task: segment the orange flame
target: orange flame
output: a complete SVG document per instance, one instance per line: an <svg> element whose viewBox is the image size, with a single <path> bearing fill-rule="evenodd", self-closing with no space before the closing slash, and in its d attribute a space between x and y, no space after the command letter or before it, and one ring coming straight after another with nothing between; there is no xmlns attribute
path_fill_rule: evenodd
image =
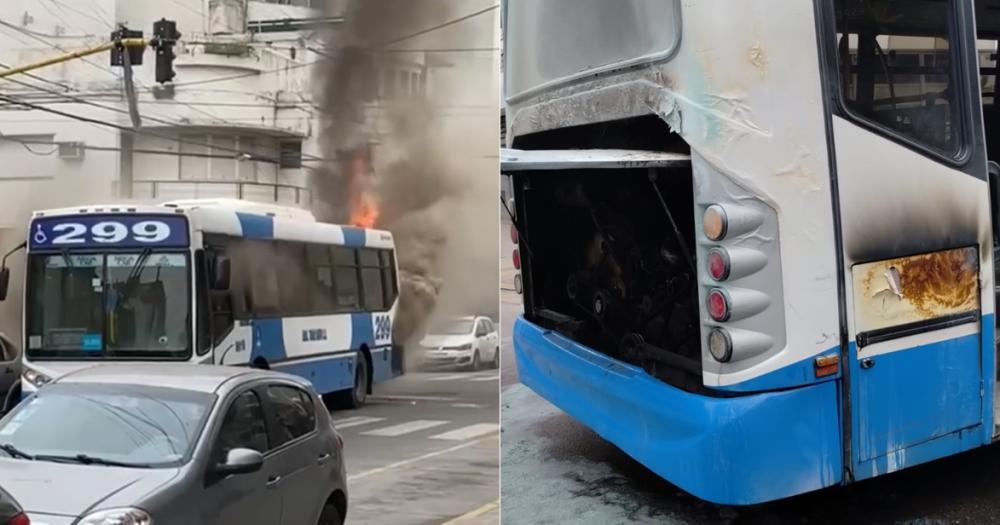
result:
<svg viewBox="0 0 1000 525"><path fill-rule="evenodd" d="M350 220L350 225L365 228L373 228L377 221L379 214L377 206L371 196L366 193L361 193L358 198L356 203L352 205Z"/></svg>
<svg viewBox="0 0 1000 525"><path fill-rule="evenodd" d="M368 165L368 152L360 148L352 155L348 169L348 188L350 197L349 204L349 223L353 226L367 228L374 228L379 216L378 204L370 188Z"/></svg>

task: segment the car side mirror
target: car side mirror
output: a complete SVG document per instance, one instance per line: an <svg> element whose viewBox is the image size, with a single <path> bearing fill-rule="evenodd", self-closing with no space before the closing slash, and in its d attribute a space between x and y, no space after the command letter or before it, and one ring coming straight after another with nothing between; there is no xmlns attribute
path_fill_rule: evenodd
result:
<svg viewBox="0 0 1000 525"><path fill-rule="evenodd" d="M235 448L228 451L225 462L216 465L215 471L218 475L223 476L253 473L261 469L264 461L263 455L258 451L246 448Z"/></svg>
<svg viewBox="0 0 1000 525"><path fill-rule="evenodd" d="M4 301L8 295L8 291L10 278L10 269L6 267L2 267L0 270L0 301Z"/></svg>
<svg viewBox="0 0 1000 525"><path fill-rule="evenodd" d="M215 290L223 291L230 289L231 271L231 260L227 257L219 257L216 261L213 278L212 287Z"/></svg>

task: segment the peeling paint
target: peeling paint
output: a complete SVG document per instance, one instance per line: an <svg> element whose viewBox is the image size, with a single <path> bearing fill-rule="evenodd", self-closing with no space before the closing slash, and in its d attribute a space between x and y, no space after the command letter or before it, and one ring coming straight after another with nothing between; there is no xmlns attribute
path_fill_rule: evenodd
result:
<svg viewBox="0 0 1000 525"><path fill-rule="evenodd" d="M766 75L766 67L768 60L758 39L749 51L749 59L751 64L758 70L760 78L764 78Z"/></svg>
<svg viewBox="0 0 1000 525"><path fill-rule="evenodd" d="M853 267L855 306L859 331L870 330L976 310L978 306L978 258L975 248L962 248L862 264Z"/></svg>
<svg viewBox="0 0 1000 525"><path fill-rule="evenodd" d="M817 174L809 166L808 160L810 156L810 152L800 145L798 153L798 158L775 172L773 176L798 184L804 191L811 192L817 192L822 189Z"/></svg>
<svg viewBox="0 0 1000 525"><path fill-rule="evenodd" d="M747 94L740 92L732 92L730 93L706 93L704 97L707 107L712 108L716 114L738 124L758 132L764 132L765 130L757 124L752 108L747 102Z"/></svg>

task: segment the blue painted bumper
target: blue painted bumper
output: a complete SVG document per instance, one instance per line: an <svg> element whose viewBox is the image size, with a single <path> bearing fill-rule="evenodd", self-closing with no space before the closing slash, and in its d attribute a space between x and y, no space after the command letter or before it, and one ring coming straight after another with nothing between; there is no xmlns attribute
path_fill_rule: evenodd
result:
<svg viewBox="0 0 1000 525"><path fill-rule="evenodd" d="M838 484L843 476L837 381L831 381L786 391L727 398L713 398L685 392L659 381L638 368L622 363L520 318L514 326L514 347L520 381L664 478L697 497L719 504L745 505L774 500Z"/></svg>

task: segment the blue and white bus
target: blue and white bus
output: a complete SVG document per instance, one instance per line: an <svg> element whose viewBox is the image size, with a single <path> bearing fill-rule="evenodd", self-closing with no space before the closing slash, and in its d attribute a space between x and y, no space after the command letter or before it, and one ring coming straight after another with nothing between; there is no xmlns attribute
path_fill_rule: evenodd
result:
<svg viewBox="0 0 1000 525"><path fill-rule="evenodd" d="M754 504L889 473L1000 440L995 304L1000 201L1000 105L996 94L1000 21L995 2L982 0L815 0L811 1L507 0L504 5L507 145L501 168L511 174L525 314L515 323L513 340L520 381L670 482L700 498L723 504Z"/></svg>
<svg viewBox="0 0 1000 525"><path fill-rule="evenodd" d="M17 400L60 375L91 364L119 361L182 362L262 367L307 377L331 404L354 408L364 404L373 384L403 373L403 351L393 344L392 330L399 294L393 238L391 232L319 223L307 212L238 201L207 201L193 200L153 206L109 205L34 212L28 232L24 302L22 390L7 397Z"/></svg>

